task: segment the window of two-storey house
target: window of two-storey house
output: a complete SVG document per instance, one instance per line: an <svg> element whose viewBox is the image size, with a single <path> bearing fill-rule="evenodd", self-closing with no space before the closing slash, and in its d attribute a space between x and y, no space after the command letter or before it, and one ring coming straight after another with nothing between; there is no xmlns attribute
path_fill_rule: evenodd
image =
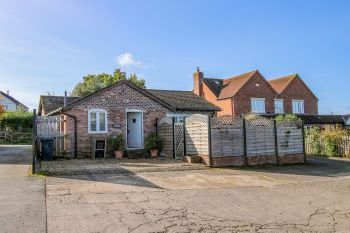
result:
<svg viewBox="0 0 350 233"><path fill-rule="evenodd" d="M283 99L275 99L274 102L275 113L277 114L282 113L284 113Z"/></svg>
<svg viewBox="0 0 350 233"><path fill-rule="evenodd" d="M251 112L254 113L263 113L267 112L265 110L265 99L263 98L252 98L251 101Z"/></svg>
<svg viewBox="0 0 350 233"><path fill-rule="evenodd" d="M304 114L304 100L292 100L292 112L298 114Z"/></svg>

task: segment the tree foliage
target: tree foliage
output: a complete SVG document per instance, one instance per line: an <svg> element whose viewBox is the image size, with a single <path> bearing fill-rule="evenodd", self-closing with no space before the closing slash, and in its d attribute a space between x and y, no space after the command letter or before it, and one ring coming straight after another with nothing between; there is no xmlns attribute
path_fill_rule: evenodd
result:
<svg viewBox="0 0 350 233"><path fill-rule="evenodd" d="M141 88L145 88L145 80L143 79L139 79L136 74L131 74L127 79L126 73L121 71L120 69L115 69L113 73L113 74L104 73L96 74L91 74L84 76L82 81L77 84L74 88L71 95L74 96L85 96L95 92L103 88L122 80L127 80L139 87Z"/></svg>

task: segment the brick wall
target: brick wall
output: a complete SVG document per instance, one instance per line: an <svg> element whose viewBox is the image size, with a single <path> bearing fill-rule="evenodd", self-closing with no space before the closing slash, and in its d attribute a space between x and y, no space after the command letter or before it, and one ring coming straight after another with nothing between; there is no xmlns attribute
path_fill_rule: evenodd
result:
<svg viewBox="0 0 350 233"><path fill-rule="evenodd" d="M227 115L231 115L232 113L232 100L231 98L222 100L217 100L217 98L208 87L205 83L203 83L202 88L203 97L210 102L215 105L222 109L222 111L220 111L216 114L219 116Z"/></svg>
<svg viewBox="0 0 350 233"><path fill-rule="evenodd" d="M265 107L266 113L274 113L274 100L277 95L275 92L261 75L258 73L251 78L242 88L235 96L233 99L233 105L234 107L233 116L238 117L243 113L247 113L251 112L251 98L265 98Z"/></svg>
<svg viewBox="0 0 350 233"><path fill-rule="evenodd" d="M150 132L155 132L155 128L156 118L161 118L165 116L167 112L171 112L171 111L137 91L124 84L120 84L112 87L94 95L92 97L82 101L66 113L77 117L77 147L79 157L91 157L93 152L92 143L96 138L101 139L107 138L113 135L123 134L125 139L126 125L126 109L137 109L143 111L144 133L145 138ZM102 109L107 110L108 130L108 134L88 134L88 109ZM72 118L66 116L66 121L65 132L68 133L70 138L74 139L74 122ZM73 142L67 140L66 145L67 149L72 148Z"/></svg>
<svg viewBox="0 0 350 233"><path fill-rule="evenodd" d="M278 98L283 99L284 101L284 109L285 113L292 113L292 100L304 100L304 110L306 114L318 114L318 100L298 76L297 78L295 78Z"/></svg>

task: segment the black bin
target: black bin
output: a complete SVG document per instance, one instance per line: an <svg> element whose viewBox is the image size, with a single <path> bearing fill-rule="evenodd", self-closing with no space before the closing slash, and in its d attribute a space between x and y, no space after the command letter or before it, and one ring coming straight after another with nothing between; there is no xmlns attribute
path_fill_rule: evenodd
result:
<svg viewBox="0 0 350 233"><path fill-rule="evenodd" d="M49 161L53 159L53 139L41 139L42 151L42 159L45 161Z"/></svg>

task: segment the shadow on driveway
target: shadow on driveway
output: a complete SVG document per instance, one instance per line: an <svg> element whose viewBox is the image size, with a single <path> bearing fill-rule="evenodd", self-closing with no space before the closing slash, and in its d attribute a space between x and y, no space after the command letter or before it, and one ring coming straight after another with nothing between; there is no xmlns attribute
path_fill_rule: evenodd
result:
<svg viewBox="0 0 350 233"><path fill-rule="evenodd" d="M242 168L242 169L250 171L262 172L271 173L277 173L294 175L315 176L331 177L346 176L350 176L350 160L340 160L332 159L317 157L307 157L307 163L299 165L284 165L280 166L272 165L265 165L254 167Z"/></svg>

